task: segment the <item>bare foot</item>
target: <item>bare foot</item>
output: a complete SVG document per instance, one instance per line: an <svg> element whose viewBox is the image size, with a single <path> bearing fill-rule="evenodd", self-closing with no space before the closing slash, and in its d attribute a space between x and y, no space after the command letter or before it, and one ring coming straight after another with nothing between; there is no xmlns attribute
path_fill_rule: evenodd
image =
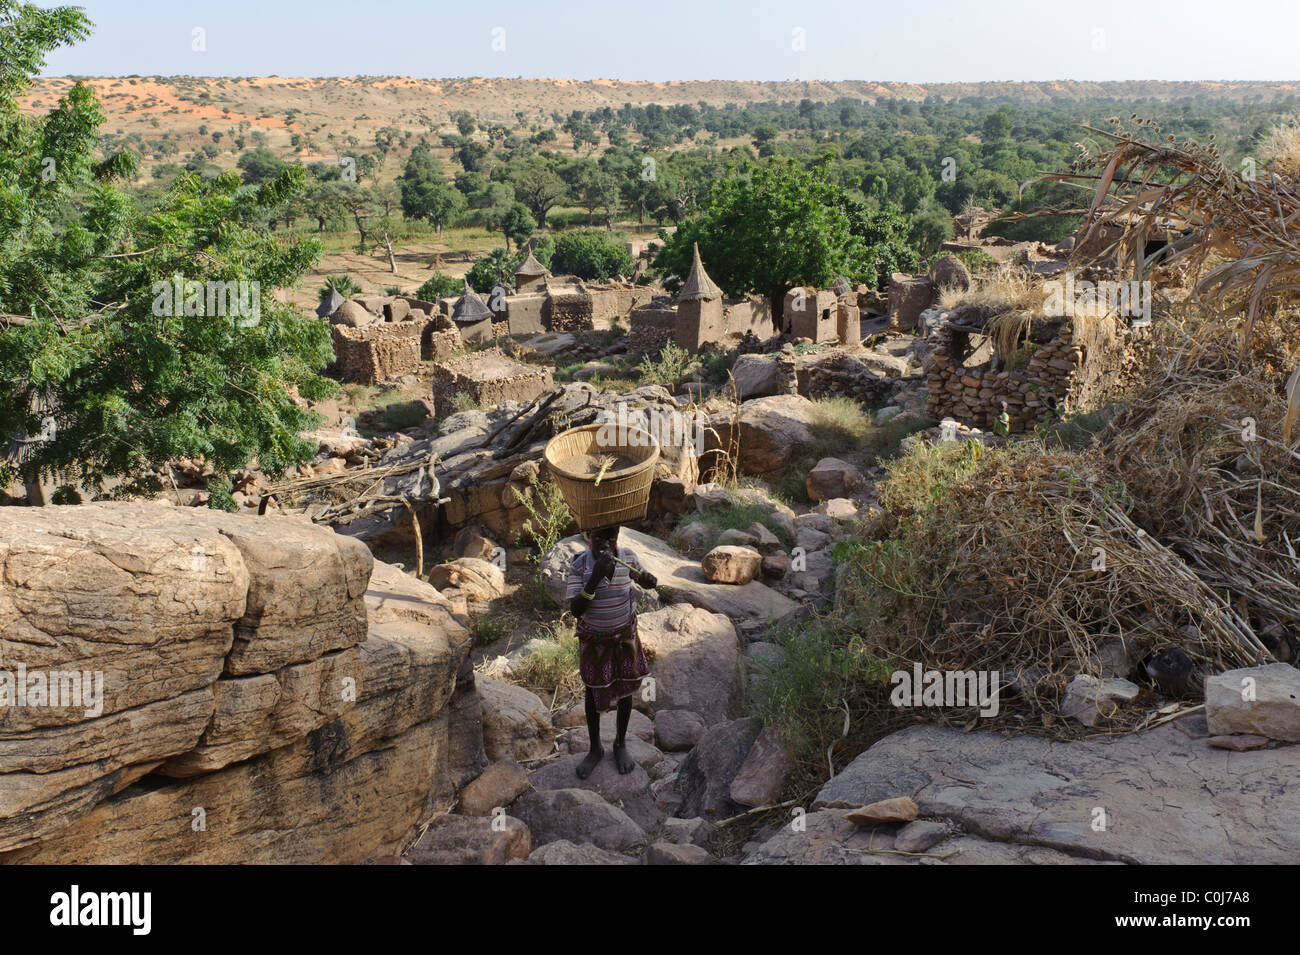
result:
<svg viewBox="0 0 1300 955"><path fill-rule="evenodd" d="M633 759L629 756L625 743L615 742L613 749L614 758L618 772L625 775L633 771L636 765Z"/></svg>
<svg viewBox="0 0 1300 955"><path fill-rule="evenodd" d="M592 747L584 760L577 766L575 771L577 776L581 779L587 779L603 757L603 749L598 745Z"/></svg>

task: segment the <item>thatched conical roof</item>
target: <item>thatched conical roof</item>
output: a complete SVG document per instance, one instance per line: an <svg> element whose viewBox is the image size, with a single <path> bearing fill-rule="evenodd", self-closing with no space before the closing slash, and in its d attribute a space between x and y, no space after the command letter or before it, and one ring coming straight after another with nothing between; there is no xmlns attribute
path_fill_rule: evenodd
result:
<svg viewBox="0 0 1300 955"><path fill-rule="evenodd" d="M516 271L515 276L521 276L531 278L548 275L549 270L536 259L530 250L527 256Z"/></svg>
<svg viewBox="0 0 1300 955"><path fill-rule="evenodd" d="M701 261L697 244L695 244L691 269L686 281L678 295L678 301L705 300L722 299L722 292L705 271Z"/></svg>
<svg viewBox="0 0 1300 955"><path fill-rule="evenodd" d="M452 316L453 321L462 324L469 324L492 318L494 314L465 280L463 295L457 301L453 307Z"/></svg>
<svg viewBox="0 0 1300 955"><path fill-rule="evenodd" d="M337 289L331 288L330 295L317 307L316 314L319 317L328 317L334 314L343 304L346 300L338 291Z"/></svg>

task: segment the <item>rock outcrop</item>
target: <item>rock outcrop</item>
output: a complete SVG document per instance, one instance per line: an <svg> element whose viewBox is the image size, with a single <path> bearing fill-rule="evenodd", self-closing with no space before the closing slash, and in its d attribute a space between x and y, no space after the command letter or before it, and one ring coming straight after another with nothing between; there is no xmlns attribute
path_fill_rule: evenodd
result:
<svg viewBox="0 0 1300 955"><path fill-rule="evenodd" d="M350 863L401 850L424 820L453 802L456 790L483 768L482 739L472 670L468 668L469 637L435 589L373 560L362 544L298 518L241 516L149 504L103 503L73 507L10 508L0 529L0 672L23 677L24 688L76 671L96 691L56 707L30 696L0 708L0 859L9 862L114 863Z"/></svg>

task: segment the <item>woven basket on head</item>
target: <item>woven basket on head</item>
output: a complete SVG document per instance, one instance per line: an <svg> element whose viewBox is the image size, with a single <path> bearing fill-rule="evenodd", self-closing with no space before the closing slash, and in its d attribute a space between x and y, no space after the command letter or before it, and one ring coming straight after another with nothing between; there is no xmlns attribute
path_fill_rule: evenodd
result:
<svg viewBox="0 0 1300 955"><path fill-rule="evenodd" d="M567 430L549 441L544 452L546 462L580 528L584 532L641 519L646 515L653 476L660 454L658 443L648 432L638 429L619 429L616 433L623 444L602 443L601 438L610 436L611 426L593 424ZM622 469L605 471L596 484L597 475L568 470L560 464L578 455L602 456L618 454L636 462Z"/></svg>

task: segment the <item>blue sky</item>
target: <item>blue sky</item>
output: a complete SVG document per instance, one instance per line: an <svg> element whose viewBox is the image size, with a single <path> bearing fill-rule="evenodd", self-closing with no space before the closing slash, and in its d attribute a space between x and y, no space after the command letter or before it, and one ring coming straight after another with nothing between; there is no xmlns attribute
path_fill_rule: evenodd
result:
<svg viewBox="0 0 1300 955"><path fill-rule="evenodd" d="M533 0L467 0L463 3L385 0L80 0L96 25L92 39L49 57L45 75L253 75L310 76L369 75L609 78L632 80L883 80L919 83L994 80L1291 80L1300 72L1300 0L1177 0L1058 2L1047 0L862 0L832 3L821 0ZM204 30L205 51L193 50L194 29Z"/></svg>

